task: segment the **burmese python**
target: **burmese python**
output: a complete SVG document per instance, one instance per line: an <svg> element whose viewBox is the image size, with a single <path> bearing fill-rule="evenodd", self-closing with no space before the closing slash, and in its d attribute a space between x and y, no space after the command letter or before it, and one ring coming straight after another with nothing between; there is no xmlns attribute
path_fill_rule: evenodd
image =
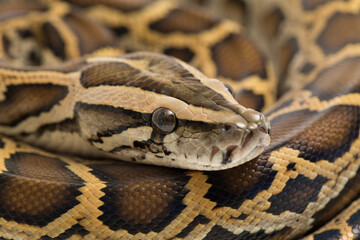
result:
<svg viewBox="0 0 360 240"><path fill-rule="evenodd" d="M283 0L255 1L221 1L226 13L234 11L249 31L231 21L218 18L202 9L170 0L104 1L87 0L51 1L0 1L0 131L3 135L0 140L0 239L289 239L307 235L309 239L351 239L359 237L360 203L356 199L359 193L360 115L360 59L359 55L360 1L310 0L287 1ZM228 169L220 171L193 171L106 160L82 159L67 155L50 153L25 144L21 141L59 152L74 153L80 156L95 155L97 159L112 157L138 162L154 159L161 165L210 170L214 166ZM241 103L256 110L266 109L266 116L271 124L271 142L259 156L251 160L268 142L268 125L262 115L237 104L229 92ZM199 68L206 76L221 79L225 84L206 77L190 66L174 58L148 52L124 53L144 50L174 56ZM278 88L279 96L289 90L272 106ZM216 10L220 1L209 1ZM184 167L180 161L187 161L189 165Z"/></svg>

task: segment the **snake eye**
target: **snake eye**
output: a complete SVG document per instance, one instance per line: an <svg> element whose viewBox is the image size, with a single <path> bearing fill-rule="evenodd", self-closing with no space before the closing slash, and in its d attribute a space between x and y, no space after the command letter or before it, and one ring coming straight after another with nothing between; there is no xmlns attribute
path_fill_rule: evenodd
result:
<svg viewBox="0 0 360 240"><path fill-rule="evenodd" d="M151 119L152 127L158 131L163 134L168 134L172 132L175 129L176 125L176 117L174 113L170 110L166 108L157 108L153 113Z"/></svg>
<svg viewBox="0 0 360 240"><path fill-rule="evenodd" d="M227 83L224 83L225 87L232 95L233 97L234 95L234 91L232 87Z"/></svg>

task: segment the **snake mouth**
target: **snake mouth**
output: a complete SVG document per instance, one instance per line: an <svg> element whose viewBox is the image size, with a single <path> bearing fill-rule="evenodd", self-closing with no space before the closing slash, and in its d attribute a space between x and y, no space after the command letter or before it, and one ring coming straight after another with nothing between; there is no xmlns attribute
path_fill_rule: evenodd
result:
<svg viewBox="0 0 360 240"><path fill-rule="evenodd" d="M212 146L210 156L210 162L211 166L207 166L202 170L222 170L238 166L251 160L257 157L264 149L269 144L270 140L269 134L267 129L262 130L248 131L244 134L243 134L242 138L238 140L240 142L224 146L218 145Z"/></svg>
<svg viewBox="0 0 360 240"><path fill-rule="evenodd" d="M240 146L234 145L230 145L232 146L228 146L226 149L226 151L223 155L223 157L222 164L226 164L231 163L232 159L230 158L235 149L236 149Z"/></svg>
<svg viewBox="0 0 360 240"><path fill-rule="evenodd" d="M222 156L222 160L221 164L225 165L226 164L230 163L232 161L231 158L230 158L234 150L240 146L236 145L232 145L227 147L225 152L223 152ZM215 155L220 151L219 147L213 145L211 154L210 159L210 161L212 161Z"/></svg>

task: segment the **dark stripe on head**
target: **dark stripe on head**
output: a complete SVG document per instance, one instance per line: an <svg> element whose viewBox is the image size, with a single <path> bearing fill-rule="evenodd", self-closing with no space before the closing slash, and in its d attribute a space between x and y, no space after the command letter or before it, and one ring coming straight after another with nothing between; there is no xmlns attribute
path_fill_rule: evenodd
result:
<svg viewBox="0 0 360 240"><path fill-rule="evenodd" d="M92 141L101 141L101 137L107 136L111 136L114 134L119 134L127 129L142 126L146 126L150 125L149 120L151 114L145 114L117 107L117 108L111 106L105 105L95 105L83 103L77 103L75 107L75 115L79 123L81 128L87 128L93 130L91 138ZM93 127L96 125L96 128Z"/></svg>
<svg viewBox="0 0 360 240"><path fill-rule="evenodd" d="M234 104L230 103L221 95L214 90L202 84L199 79L195 78L194 75L185 69L173 59L162 55L145 53L139 53L135 54L127 54L121 58L146 61L146 69L140 70L134 68L128 64L121 62L103 62L95 63L84 69L82 74L81 81L82 85L87 88L103 85L118 86L127 86L139 88L145 90L167 95L181 100L193 106L202 107L217 111L226 108L230 109L237 113L239 110Z"/></svg>
<svg viewBox="0 0 360 240"><path fill-rule="evenodd" d="M79 133L80 131L76 118L71 118L73 119L66 119L60 122L56 123L43 125L38 129L36 130L36 134L39 136L43 135L44 133L50 131L48 132L58 131L74 133ZM30 134L24 133L23 132L22 136L26 136Z"/></svg>
<svg viewBox="0 0 360 240"><path fill-rule="evenodd" d="M5 125L12 126L16 125L27 118L31 116L39 116L43 112L48 112L57 104L63 99L65 98L68 93L68 90L66 86L57 85L49 84L24 84L20 85L11 85L7 86L7 90L5 93L5 100L0 103L0 124Z"/></svg>
<svg viewBox="0 0 360 240"><path fill-rule="evenodd" d="M101 190L106 194L100 200L105 203L98 208L104 213L98 219L115 232L120 229L125 229L131 234L155 232L160 232L177 217L186 206L182 202L188 191L185 187L190 177L186 176L182 170L150 166L127 164L104 164L100 165L88 165L92 169L91 173L107 183L106 187Z"/></svg>
<svg viewBox="0 0 360 240"><path fill-rule="evenodd" d="M19 223L25 223L34 226L45 226L80 203L76 198L82 193L77 189L83 186L83 180L69 170L66 166L68 164L57 158L51 158L46 156L33 153L29 153L17 152L5 160L7 171L0 175L0 213L3 218L9 221L15 221Z"/></svg>

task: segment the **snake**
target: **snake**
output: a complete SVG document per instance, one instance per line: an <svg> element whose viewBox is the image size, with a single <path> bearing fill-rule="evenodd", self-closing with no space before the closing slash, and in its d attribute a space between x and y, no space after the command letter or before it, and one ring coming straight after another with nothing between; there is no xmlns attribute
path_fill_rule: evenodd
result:
<svg viewBox="0 0 360 240"><path fill-rule="evenodd" d="M30 0L0 0L0 239L318 239L358 239L360 234L360 139L359 135L360 117L360 0L267 0L213 0L178 1L174 0Z"/></svg>

